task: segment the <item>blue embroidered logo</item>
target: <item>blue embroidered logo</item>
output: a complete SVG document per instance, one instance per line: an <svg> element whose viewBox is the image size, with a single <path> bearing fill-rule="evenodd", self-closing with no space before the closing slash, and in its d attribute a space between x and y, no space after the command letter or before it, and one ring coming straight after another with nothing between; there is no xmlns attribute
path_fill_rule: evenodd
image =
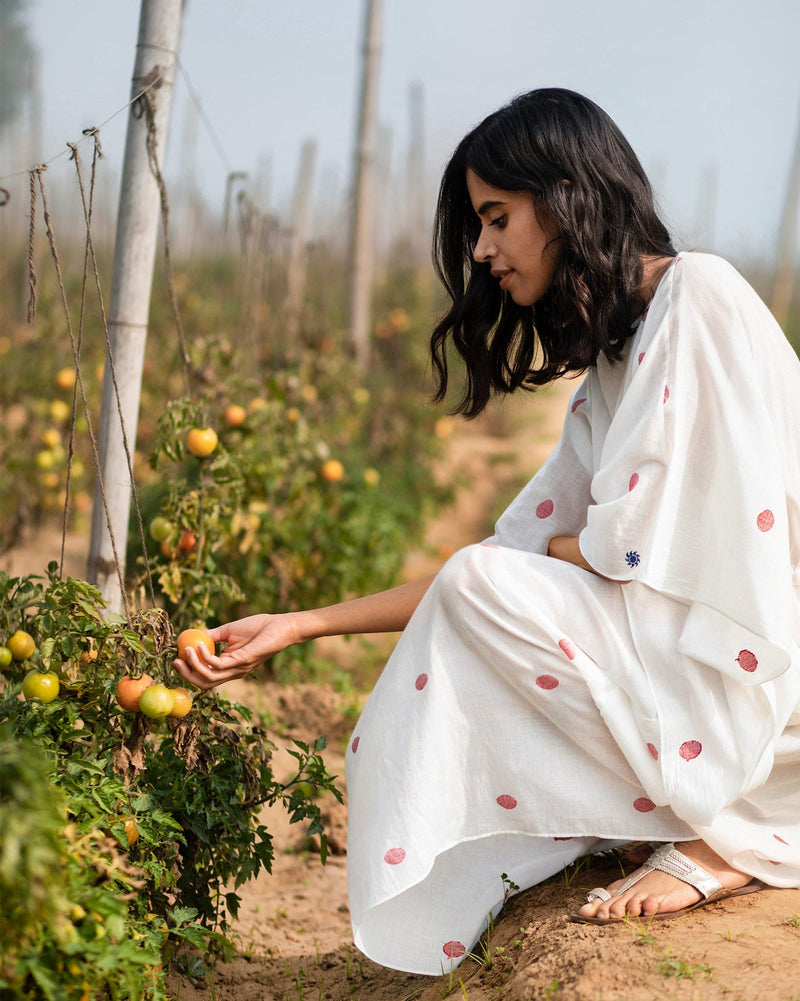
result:
<svg viewBox="0 0 800 1001"><path fill-rule="evenodd" d="M629 551L625 557L626 564L630 567L635 567L640 564L641 558L638 552L633 551Z"/></svg>

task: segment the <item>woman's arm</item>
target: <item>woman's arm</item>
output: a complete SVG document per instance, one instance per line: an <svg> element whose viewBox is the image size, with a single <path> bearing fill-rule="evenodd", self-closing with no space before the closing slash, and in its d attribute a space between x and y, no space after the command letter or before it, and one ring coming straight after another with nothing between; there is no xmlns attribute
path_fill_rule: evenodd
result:
<svg viewBox="0 0 800 1001"><path fill-rule="evenodd" d="M431 575L386 591L322 608L289 613L253 615L209 630L212 640L228 644L222 654L214 657L202 644L196 649L188 648L185 660L176 659L173 663L177 671L190 683L202 689L208 689L247 674L256 666L291 645L325 636L398 631L403 630L436 575Z"/></svg>
<svg viewBox="0 0 800 1001"><path fill-rule="evenodd" d="M591 572L596 573L594 569L584 558L580 550L577 536L556 536L551 539L548 545L548 556L556 558L573 564Z"/></svg>

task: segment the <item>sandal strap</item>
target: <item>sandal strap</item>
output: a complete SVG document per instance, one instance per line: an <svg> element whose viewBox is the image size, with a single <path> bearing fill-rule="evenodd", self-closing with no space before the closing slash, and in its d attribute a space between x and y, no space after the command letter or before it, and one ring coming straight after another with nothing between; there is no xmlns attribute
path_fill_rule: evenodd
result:
<svg viewBox="0 0 800 1001"><path fill-rule="evenodd" d="M716 878L675 848L674 843L667 843L660 846L650 857L645 864L652 869L656 869L667 873L692 886L707 899L723 890L722 885Z"/></svg>

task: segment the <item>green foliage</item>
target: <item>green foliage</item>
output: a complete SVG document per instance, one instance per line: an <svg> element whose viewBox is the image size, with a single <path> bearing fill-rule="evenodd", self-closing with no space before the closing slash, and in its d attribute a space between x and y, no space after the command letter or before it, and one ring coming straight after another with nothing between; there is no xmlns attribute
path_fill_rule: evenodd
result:
<svg viewBox="0 0 800 1001"><path fill-rule="evenodd" d="M288 784L275 781L270 766L272 746L247 709L213 695L198 695L188 716L156 723L120 709L113 694L120 676L147 673L168 686L178 681L169 665L175 653L170 623L161 609L141 613L130 623L106 614L97 590L81 580L59 578L52 563L48 579L14 578L0 571L0 643L21 627L34 638L37 648L30 660L5 667L7 683L0 699L0 776L2 788L0 887L5 910L0 927L5 948L0 984L11 997L27 997L30 990L49 1000L65 997L164 998L162 966L182 943L227 950L228 916L238 912L237 889L252 876L272 867L271 839L256 817L262 803L283 802L293 821L306 823L310 833L320 833L321 855L327 851L316 798L325 791L339 796L320 756L324 737L312 748L296 743L297 774ZM19 694L24 673L38 666L56 672L62 685L59 697L48 705L24 701Z"/></svg>

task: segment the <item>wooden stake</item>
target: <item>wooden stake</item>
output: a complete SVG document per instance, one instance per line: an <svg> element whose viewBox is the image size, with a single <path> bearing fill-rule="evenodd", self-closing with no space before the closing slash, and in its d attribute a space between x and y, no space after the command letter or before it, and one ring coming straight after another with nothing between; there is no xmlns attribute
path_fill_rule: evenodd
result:
<svg viewBox="0 0 800 1001"><path fill-rule="evenodd" d="M132 487L124 441L133 461L152 279L159 224L160 194L148 161L147 144L148 117L134 104L129 112L117 225L117 234L109 312L110 341L119 395L116 399L109 360L106 361L99 427L99 460L109 511L107 521L97 483L95 489L87 577L100 589L112 612L120 611L122 600L112 543L114 538L123 576ZM180 34L182 0L142 0L131 97L138 96L151 80L159 82L147 92L154 110L153 121L157 138L156 161L162 164L173 91L173 76Z"/></svg>

